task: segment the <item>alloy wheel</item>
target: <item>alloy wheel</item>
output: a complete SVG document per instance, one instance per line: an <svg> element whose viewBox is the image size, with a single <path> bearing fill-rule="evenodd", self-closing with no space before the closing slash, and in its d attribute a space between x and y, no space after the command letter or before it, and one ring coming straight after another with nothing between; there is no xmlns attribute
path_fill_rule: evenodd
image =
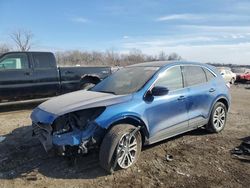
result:
<svg viewBox="0 0 250 188"><path fill-rule="evenodd" d="M137 144L136 136L134 135L131 136L128 132L127 134L123 135L120 140L118 144L117 151L118 156L119 154L117 161L118 165L122 168L125 169L131 166L134 162L136 160Z"/></svg>
<svg viewBox="0 0 250 188"><path fill-rule="evenodd" d="M216 129L218 130L223 129L224 125L225 125L226 117L226 113L224 108L220 106L219 107L218 106L214 112L213 119L213 123Z"/></svg>

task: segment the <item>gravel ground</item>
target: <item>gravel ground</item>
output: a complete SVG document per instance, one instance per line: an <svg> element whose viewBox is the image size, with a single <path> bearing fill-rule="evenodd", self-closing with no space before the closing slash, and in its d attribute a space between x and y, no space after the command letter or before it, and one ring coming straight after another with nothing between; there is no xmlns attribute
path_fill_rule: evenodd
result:
<svg viewBox="0 0 250 188"><path fill-rule="evenodd" d="M160 187L250 187L250 161L240 161L231 157L230 150L239 145L241 140L250 136L250 90L241 85L231 87L232 100L232 104L225 130L219 134L207 134L203 129L190 132L143 149L140 159L134 166L126 170L122 170L116 171L114 175L109 175L98 166L98 152L93 152L85 156L79 157L73 163L61 157L51 157L46 154L38 140L31 137L31 123L29 116L34 105L14 107L2 108L0 114L0 135L7 138L0 143L0 187L35 187L39 188L52 187ZM173 155L173 161L169 162L165 159L167 154Z"/></svg>

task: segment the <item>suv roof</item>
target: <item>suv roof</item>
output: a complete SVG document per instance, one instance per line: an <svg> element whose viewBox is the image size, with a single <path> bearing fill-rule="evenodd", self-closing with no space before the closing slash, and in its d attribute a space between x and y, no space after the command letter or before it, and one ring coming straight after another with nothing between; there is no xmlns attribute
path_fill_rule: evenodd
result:
<svg viewBox="0 0 250 188"><path fill-rule="evenodd" d="M204 63L191 62L185 61L150 61L152 62L147 62L135 64L134 64L127 67L163 67L167 65L171 64L175 65L174 64L178 65L181 64L199 65L208 67L208 65Z"/></svg>

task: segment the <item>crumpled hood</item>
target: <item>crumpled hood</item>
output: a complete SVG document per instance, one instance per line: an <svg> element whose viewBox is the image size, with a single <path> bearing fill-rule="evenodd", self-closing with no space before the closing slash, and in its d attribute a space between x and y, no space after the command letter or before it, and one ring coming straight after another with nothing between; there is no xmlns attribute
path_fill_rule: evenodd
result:
<svg viewBox="0 0 250 188"><path fill-rule="evenodd" d="M107 106L124 102L131 100L132 96L133 95L115 95L107 93L88 91L83 91L82 90L74 92L55 97L41 104L38 108L46 112L48 112L57 116L59 116L70 112L79 110L84 109L96 107Z"/></svg>

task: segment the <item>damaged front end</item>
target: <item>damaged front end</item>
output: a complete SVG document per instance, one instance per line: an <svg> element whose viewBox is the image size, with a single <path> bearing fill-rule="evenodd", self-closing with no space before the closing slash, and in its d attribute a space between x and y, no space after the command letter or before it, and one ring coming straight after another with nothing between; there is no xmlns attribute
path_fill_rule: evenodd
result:
<svg viewBox="0 0 250 188"><path fill-rule="evenodd" d="M68 113L57 117L49 114L47 116L52 116L55 118L49 118L52 120L47 122L46 114L42 116L41 113L45 113L47 112L38 112L39 109L34 111L32 115L33 116L32 121L33 119L32 127L33 125L33 135L38 137L44 148L47 152L54 151L61 155L84 154L88 153L89 149L94 149L92 148L98 147L104 134L104 129L99 126L95 121L98 116L104 112L105 107L98 107L94 108L86 109ZM39 113L39 117L43 117L41 120L37 119L35 113Z"/></svg>

